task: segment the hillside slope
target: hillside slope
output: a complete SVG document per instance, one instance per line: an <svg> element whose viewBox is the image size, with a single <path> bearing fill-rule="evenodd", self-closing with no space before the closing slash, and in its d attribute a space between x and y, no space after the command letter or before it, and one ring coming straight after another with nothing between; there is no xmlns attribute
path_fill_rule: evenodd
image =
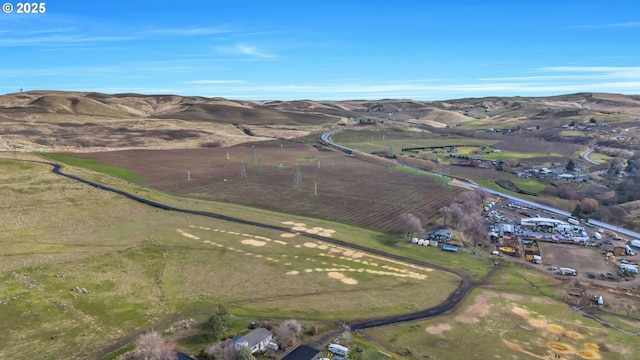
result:
<svg viewBox="0 0 640 360"><path fill-rule="evenodd" d="M558 130L543 136L558 136L560 125L592 118L621 122L627 127L633 127L640 114L640 97L616 94L584 93L547 97L492 97L459 99L443 101L418 101L406 99L354 100L329 102L308 100L259 102L190 96L164 95L116 94L54 91L31 91L0 96L0 125L2 129L1 147L8 150L37 151L96 151L137 148L157 149L226 146L245 142L298 137L321 131L334 124L406 123L414 127L431 130L460 126L467 130L537 125L548 129L555 126Z"/></svg>

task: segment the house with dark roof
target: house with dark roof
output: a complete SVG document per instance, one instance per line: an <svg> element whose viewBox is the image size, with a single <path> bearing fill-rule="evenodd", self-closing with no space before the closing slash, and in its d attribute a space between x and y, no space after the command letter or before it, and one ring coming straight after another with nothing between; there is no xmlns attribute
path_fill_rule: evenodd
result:
<svg viewBox="0 0 640 360"><path fill-rule="evenodd" d="M256 352L263 351L268 347L270 342L272 341L273 335L268 329L262 328L258 328L253 330L247 334L237 338L233 338L235 349L240 350L244 346L248 347L251 351L252 354Z"/></svg>
<svg viewBox="0 0 640 360"><path fill-rule="evenodd" d="M446 242L452 239L452 232L446 229L439 229L434 232L431 235L430 239L439 241L440 242Z"/></svg>
<svg viewBox="0 0 640 360"><path fill-rule="evenodd" d="M177 356L177 360L193 360L195 359L181 352L177 352L176 354Z"/></svg>
<svg viewBox="0 0 640 360"><path fill-rule="evenodd" d="M282 360L316 360L321 351L305 345L299 345L294 349L282 358Z"/></svg>

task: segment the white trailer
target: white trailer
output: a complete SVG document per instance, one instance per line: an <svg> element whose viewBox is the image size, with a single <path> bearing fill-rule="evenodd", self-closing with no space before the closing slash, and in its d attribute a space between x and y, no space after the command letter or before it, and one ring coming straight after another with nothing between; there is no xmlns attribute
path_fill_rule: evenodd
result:
<svg viewBox="0 0 640 360"><path fill-rule="evenodd" d="M348 354L349 349L346 347L342 346L338 344L331 344L328 346L328 350L334 354L342 356L347 356Z"/></svg>
<svg viewBox="0 0 640 360"><path fill-rule="evenodd" d="M594 236L595 239L600 240L602 239L602 237L601 233L597 232L595 232L593 236Z"/></svg>
<svg viewBox="0 0 640 360"><path fill-rule="evenodd" d="M638 248L640 248L640 240L632 240L630 243L631 246Z"/></svg>
<svg viewBox="0 0 640 360"><path fill-rule="evenodd" d="M578 219L574 218L570 218L566 221L569 223L575 225L579 225L580 223Z"/></svg>
<svg viewBox="0 0 640 360"><path fill-rule="evenodd" d="M626 271L627 271L634 274L638 274L638 267L637 265L621 264L620 267L621 270Z"/></svg>
<svg viewBox="0 0 640 360"><path fill-rule="evenodd" d="M555 272L560 275L575 276L577 276L577 272L575 269L562 267L557 270L559 271Z"/></svg>

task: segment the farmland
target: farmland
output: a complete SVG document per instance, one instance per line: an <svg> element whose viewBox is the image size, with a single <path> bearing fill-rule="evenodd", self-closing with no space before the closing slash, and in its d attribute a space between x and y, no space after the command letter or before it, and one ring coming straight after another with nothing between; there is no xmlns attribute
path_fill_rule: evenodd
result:
<svg viewBox="0 0 640 360"><path fill-rule="evenodd" d="M414 311L440 302L455 288L458 278L447 273L434 271L304 238L299 235L154 209L117 195L95 189L52 174L46 165L0 160L4 215L0 220L3 227L0 278L2 285L0 315L3 324L14 324L0 335L0 358L96 358L114 343L127 342L142 329L175 320L180 316L204 317L218 304L224 304L235 314L257 318L294 316L302 320L322 322L331 319L359 319ZM337 239L357 230L344 225L261 211L264 218L278 218L281 226L296 228L303 232L325 233ZM375 234L363 230L360 235L372 236L367 242L376 243ZM183 206L203 206L183 199ZM190 344L195 349L205 344Z"/></svg>
<svg viewBox="0 0 640 360"><path fill-rule="evenodd" d="M504 139L496 143L494 147L501 150L506 151L520 152L525 148L527 153L548 154L557 154L555 156L563 156L569 158L573 157L580 149L580 146L569 142L558 142L546 141L534 138L506 137Z"/></svg>
<svg viewBox="0 0 640 360"><path fill-rule="evenodd" d="M94 159L103 164L129 169L140 178L132 180L151 187L177 195L246 205L346 223L386 231L399 230L398 216L405 212L422 212L429 219L460 190L445 188L429 176L411 174L390 168L361 161L337 152L323 151L308 145L286 142L269 142L255 145L255 157L251 144L226 148L161 151L128 151L81 154L75 156ZM301 181L294 184L296 167L299 167ZM243 165L246 177L240 172ZM191 179L186 178L188 171Z"/></svg>
<svg viewBox="0 0 640 360"><path fill-rule="evenodd" d="M364 130L360 131L352 130L344 130L331 137L336 143L365 152L381 151L382 150L387 151L391 149L397 152L403 148L460 145L475 146L490 146L498 142L494 140L481 139L453 136L443 137L425 132L413 131L374 131Z"/></svg>

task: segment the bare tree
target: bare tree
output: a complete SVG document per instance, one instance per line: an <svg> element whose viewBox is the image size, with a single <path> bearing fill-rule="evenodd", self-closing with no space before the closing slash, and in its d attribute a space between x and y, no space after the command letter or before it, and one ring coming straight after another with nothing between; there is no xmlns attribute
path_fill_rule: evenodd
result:
<svg viewBox="0 0 640 360"><path fill-rule="evenodd" d="M299 339L302 331L302 327L301 323L293 319L284 321L274 332L279 345L283 348L286 348L295 341Z"/></svg>
<svg viewBox="0 0 640 360"><path fill-rule="evenodd" d="M203 360L235 360L237 354L233 340L227 338L226 340L219 342L216 344L208 345L205 349L203 355Z"/></svg>
<svg viewBox="0 0 640 360"><path fill-rule="evenodd" d="M598 209L598 202L596 199L590 198L584 198L580 203L583 212L590 214L595 213Z"/></svg>
<svg viewBox="0 0 640 360"><path fill-rule="evenodd" d="M405 237L411 233L422 232L422 222L419 217L411 213L404 213L399 216L400 221L406 230Z"/></svg>
<svg viewBox="0 0 640 360"><path fill-rule="evenodd" d="M236 359L239 360L255 360L255 357L251 354L251 350L246 346L242 346L238 352L236 354Z"/></svg>
<svg viewBox="0 0 640 360"><path fill-rule="evenodd" d="M155 330L141 335L139 339L135 350L129 353L125 356L125 360L177 360L177 355L172 344L167 344Z"/></svg>
<svg viewBox="0 0 640 360"><path fill-rule="evenodd" d="M486 203L486 201L491 195L490 193L485 190L481 188L477 188L477 189L473 191L478 195L479 199L480 199L481 207L484 207Z"/></svg>
<svg viewBox="0 0 640 360"><path fill-rule="evenodd" d="M445 206L447 205L443 206L439 209L439 212L442 216L444 221L444 225L446 228L447 224L447 220L449 219L452 219L452 210L450 206Z"/></svg>
<svg viewBox="0 0 640 360"><path fill-rule="evenodd" d="M480 210L480 206L481 200L480 196L477 192L473 191L465 191L455 196L454 201L460 205L465 213L468 214L476 213Z"/></svg>
<svg viewBox="0 0 640 360"><path fill-rule="evenodd" d="M465 217L465 213L464 209L461 204L457 203L455 203L450 206L451 210L451 214L450 215L452 220L452 224L455 228L459 228Z"/></svg>

